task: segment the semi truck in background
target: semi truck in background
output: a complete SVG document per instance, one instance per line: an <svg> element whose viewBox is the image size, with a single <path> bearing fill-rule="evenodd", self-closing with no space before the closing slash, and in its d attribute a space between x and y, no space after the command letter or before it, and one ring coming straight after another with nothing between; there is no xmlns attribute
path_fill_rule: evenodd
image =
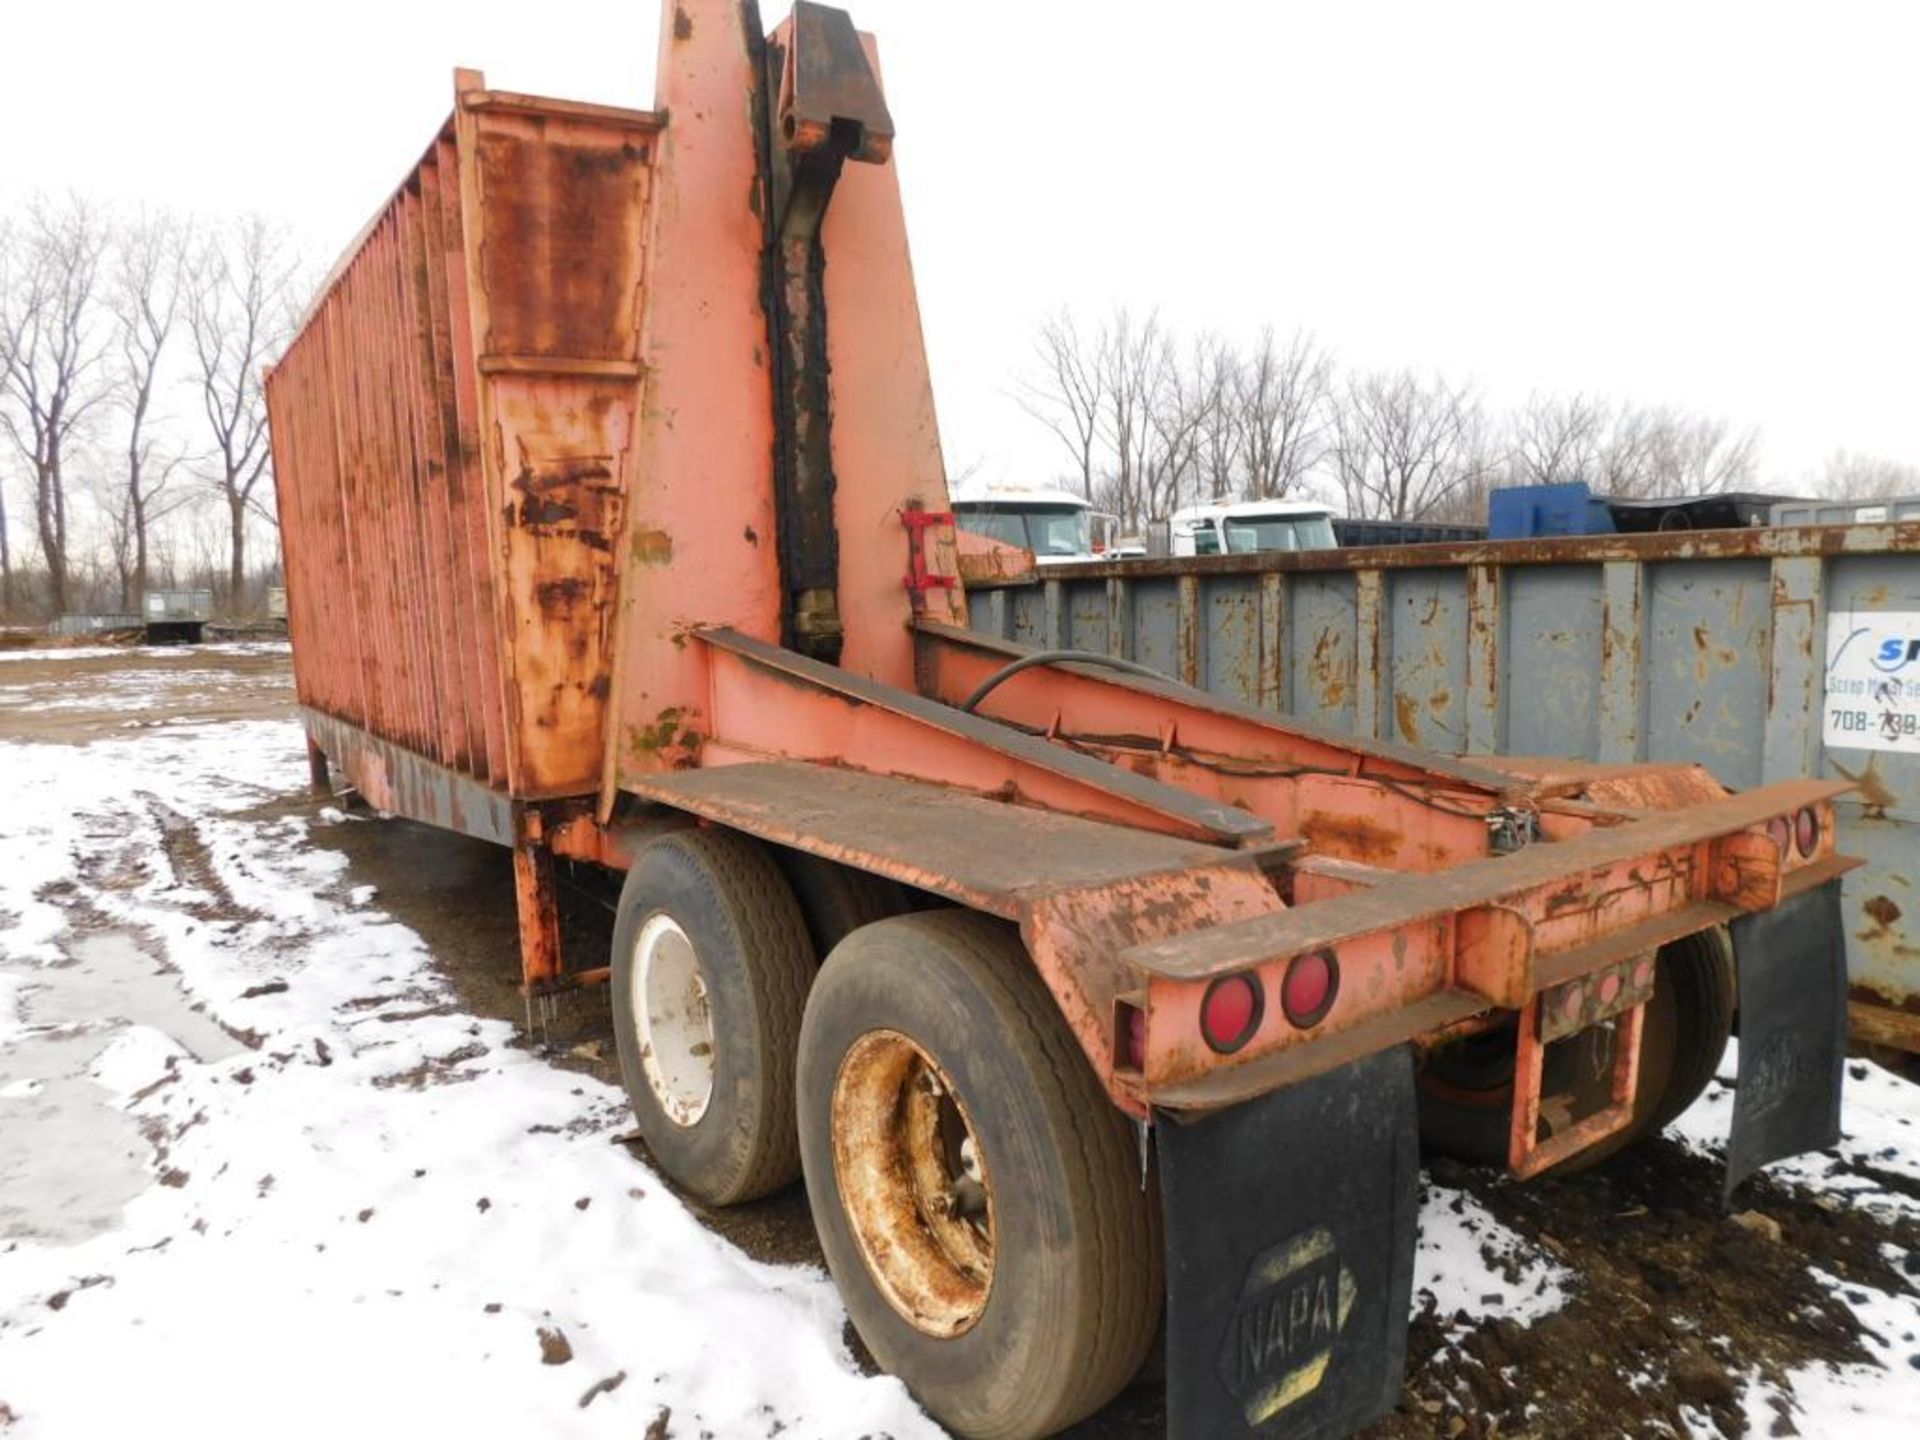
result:
<svg viewBox="0 0 1920 1440"><path fill-rule="evenodd" d="M1050 565L1082 560L1119 558L1145 552L1117 542L1117 519L1069 491L1056 488L989 488L953 498L951 504L957 530L1031 552L1037 565Z"/></svg>
<svg viewBox="0 0 1920 1440"><path fill-rule="evenodd" d="M1169 521L1169 552L1179 556L1329 549L1336 547L1332 513L1327 506L1312 502L1277 500L1257 500L1198 505L1175 510Z"/></svg>

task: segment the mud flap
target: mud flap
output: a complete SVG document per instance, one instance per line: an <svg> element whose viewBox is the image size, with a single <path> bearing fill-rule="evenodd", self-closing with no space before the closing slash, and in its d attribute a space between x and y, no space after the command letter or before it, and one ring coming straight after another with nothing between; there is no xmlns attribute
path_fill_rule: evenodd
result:
<svg viewBox="0 0 1920 1440"><path fill-rule="evenodd" d="M1167 1251L1167 1409L1170 1437L1258 1437L1268 1440L1348 1435L1396 1406L1402 1389L1416 1227L1418 1158L1415 1095L1410 1051L1400 1046L1242 1105L1187 1122L1166 1114L1157 1128Z"/></svg>
<svg viewBox="0 0 1920 1440"><path fill-rule="evenodd" d="M1847 1027L1845 950L1841 914L1840 883L1837 879L1786 900L1772 911L1743 915L1730 924L1738 973L1739 1059L1732 1127L1727 1149L1725 1196L1765 1164L1802 1152L1830 1147L1837 1142Z"/></svg>

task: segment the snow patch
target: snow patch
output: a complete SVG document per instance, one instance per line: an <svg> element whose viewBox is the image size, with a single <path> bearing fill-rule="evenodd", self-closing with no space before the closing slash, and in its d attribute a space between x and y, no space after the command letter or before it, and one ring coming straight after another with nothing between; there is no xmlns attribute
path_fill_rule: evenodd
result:
<svg viewBox="0 0 1920 1440"><path fill-rule="evenodd" d="M75 904L153 949L205 1020L250 1040L217 1046L144 1024L117 1026L89 1069L154 1146L151 1181L124 1207L118 1227L71 1244L22 1239L0 1254L0 1371L15 1420L7 1440L143 1431L155 1413L191 1411L196 1435L359 1433L637 1435L666 1407L676 1434L937 1437L897 1380L862 1376L844 1345L845 1312L824 1272L756 1263L708 1230L615 1138L630 1122L619 1090L554 1068L517 1046L512 1026L461 1012L418 936L373 906L370 887L347 887L340 856L309 847L306 822L252 813L306 785L305 747L297 724L265 721L167 730L78 746L6 746L11 804L0 818L0 913L20 917L0 955L0 1029L29 973L62 957ZM543 1365L540 1329L561 1329L574 1358ZM316 1358L351 1384L314 1383Z"/></svg>
<svg viewBox="0 0 1920 1440"><path fill-rule="evenodd" d="M1453 1329L1463 1331L1484 1318L1502 1317L1528 1325L1564 1306L1573 1274L1541 1248L1499 1221L1473 1195L1428 1181L1420 1213L1414 1284L1417 1300L1430 1296L1437 1312Z"/></svg>

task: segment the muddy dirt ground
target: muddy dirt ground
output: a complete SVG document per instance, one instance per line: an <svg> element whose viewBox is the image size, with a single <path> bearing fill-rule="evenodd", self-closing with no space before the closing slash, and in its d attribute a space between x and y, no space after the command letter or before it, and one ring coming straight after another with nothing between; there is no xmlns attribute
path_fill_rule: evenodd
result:
<svg viewBox="0 0 1920 1440"><path fill-rule="evenodd" d="M1459 1322L1428 1307L1413 1324L1406 1390L1400 1410L1369 1433L1380 1438L1799 1433L1783 1410L1763 1431L1749 1429L1741 1390L1756 1375L1776 1382L1812 1361L1920 1368L1920 1336L1872 1338L1815 1267L1847 1285L1900 1294L1920 1285L1920 1222L1874 1217L1835 1198L1757 1180L1743 1190L1730 1217L1720 1205L1718 1166L1673 1140L1659 1138L1581 1177L1515 1186L1495 1175L1435 1162L1434 1177L1476 1198L1494 1217L1574 1272L1570 1302L1529 1326L1498 1318L1500 1300L1481 1297L1497 1318ZM247 648L6 658L0 665L0 740L86 740L182 719L275 718L293 714L286 653ZM423 937L467 1005L481 1014L524 1021L527 1012L517 991L512 881L504 851L402 821L371 819L314 829L311 841L346 855L353 883L376 887L378 904ZM551 1063L619 1083L603 989L564 996L527 1036ZM760 1259L819 1263L803 1192L798 1187L766 1201L717 1214L700 1210L705 1222ZM614 894L602 878L567 876L565 930L570 967L604 964ZM1072 1433L1081 1440L1163 1435L1160 1391L1148 1381ZM1903 1176L1880 1174L1881 1184L1920 1199ZM316 802L289 799L281 808L293 812Z"/></svg>

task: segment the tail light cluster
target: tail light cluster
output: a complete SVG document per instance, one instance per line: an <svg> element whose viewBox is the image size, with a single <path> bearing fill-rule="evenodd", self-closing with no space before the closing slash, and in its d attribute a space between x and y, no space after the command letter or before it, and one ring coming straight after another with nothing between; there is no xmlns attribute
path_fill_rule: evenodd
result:
<svg viewBox="0 0 1920 1440"><path fill-rule="evenodd" d="M1815 854L1822 840L1823 823L1820 814L1811 807L1804 807L1792 817L1776 816L1767 823L1768 833L1785 858L1790 859L1796 853L1803 859L1809 859Z"/></svg>
<svg viewBox="0 0 1920 1440"><path fill-rule="evenodd" d="M1203 1039L1218 1054L1231 1054L1243 1048L1257 1034L1265 1014L1266 996L1258 973L1249 971L1218 978L1209 985L1202 1002L1200 1020ZM1294 1028L1307 1029L1323 1021L1337 1000L1340 983L1339 959L1330 949L1293 956L1280 980L1279 999L1283 1015Z"/></svg>
<svg viewBox="0 0 1920 1440"><path fill-rule="evenodd" d="M1259 971L1250 970L1217 977L1208 984L1202 996L1198 1023L1204 1043L1217 1055L1232 1055L1244 1049L1258 1034L1265 1019L1269 997ZM1338 957L1329 948L1294 956L1280 979L1277 998L1283 1015L1291 1026L1304 1030L1320 1023L1331 1011L1339 996L1341 973ZM1149 1021L1145 1009L1123 1000L1117 1005L1117 1064L1129 1070L1144 1071L1147 1057Z"/></svg>
<svg viewBox="0 0 1920 1440"><path fill-rule="evenodd" d="M1543 991L1538 1029L1542 1040L1553 1041L1610 1018L1652 999L1657 975L1656 956L1650 952Z"/></svg>

